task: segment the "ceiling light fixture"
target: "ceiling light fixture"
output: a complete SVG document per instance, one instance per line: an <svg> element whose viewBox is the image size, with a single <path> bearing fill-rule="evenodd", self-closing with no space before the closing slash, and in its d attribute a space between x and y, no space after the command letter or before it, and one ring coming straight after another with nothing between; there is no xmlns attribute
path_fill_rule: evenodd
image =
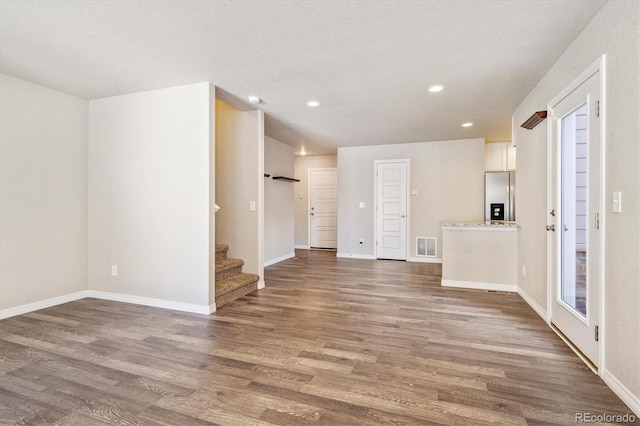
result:
<svg viewBox="0 0 640 426"><path fill-rule="evenodd" d="M444 87L443 85L434 85L428 88L429 92L436 93L441 91L445 88Z"/></svg>
<svg viewBox="0 0 640 426"><path fill-rule="evenodd" d="M249 96L248 99L249 103L254 104L258 104L262 101L261 100L258 96Z"/></svg>
<svg viewBox="0 0 640 426"><path fill-rule="evenodd" d="M304 156L306 155L306 151L304 147L302 147L299 152L299 155Z"/></svg>
<svg viewBox="0 0 640 426"><path fill-rule="evenodd" d="M316 100L310 100L306 102L306 105L312 108L318 107L320 104L320 102Z"/></svg>
<svg viewBox="0 0 640 426"><path fill-rule="evenodd" d="M473 126L473 123L471 122L465 122L467 123L463 123L462 126L463 127L469 127Z"/></svg>

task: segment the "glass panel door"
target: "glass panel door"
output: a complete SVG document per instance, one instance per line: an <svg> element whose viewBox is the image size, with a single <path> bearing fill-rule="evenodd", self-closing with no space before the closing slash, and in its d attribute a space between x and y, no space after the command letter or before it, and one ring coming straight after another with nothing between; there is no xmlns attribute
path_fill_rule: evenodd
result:
<svg viewBox="0 0 640 426"><path fill-rule="evenodd" d="M577 314L586 319L587 309L587 245L588 189L588 166L587 105L584 103L561 120L561 183L562 199L560 236L561 240L561 300Z"/></svg>
<svg viewBox="0 0 640 426"><path fill-rule="evenodd" d="M551 137L549 141L549 188L548 221L549 264L551 322L565 336L597 367L599 360L600 283L602 256L602 246L599 214L601 207L601 153L599 104L600 94L600 72L596 71L575 86L556 102L550 104L550 121Z"/></svg>

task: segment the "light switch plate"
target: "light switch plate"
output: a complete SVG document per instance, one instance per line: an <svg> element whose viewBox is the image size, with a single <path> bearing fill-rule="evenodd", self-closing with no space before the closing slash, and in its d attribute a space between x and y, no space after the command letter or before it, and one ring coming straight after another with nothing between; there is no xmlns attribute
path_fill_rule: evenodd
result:
<svg viewBox="0 0 640 426"><path fill-rule="evenodd" d="M250 201L249 210L252 211L256 211L256 202L254 201Z"/></svg>
<svg viewBox="0 0 640 426"><path fill-rule="evenodd" d="M613 192L612 211L615 213L621 213L621 192L619 191L615 191L617 192Z"/></svg>
<svg viewBox="0 0 640 426"><path fill-rule="evenodd" d="M364 202L359 202L359 208L362 209L366 208L366 203Z"/></svg>

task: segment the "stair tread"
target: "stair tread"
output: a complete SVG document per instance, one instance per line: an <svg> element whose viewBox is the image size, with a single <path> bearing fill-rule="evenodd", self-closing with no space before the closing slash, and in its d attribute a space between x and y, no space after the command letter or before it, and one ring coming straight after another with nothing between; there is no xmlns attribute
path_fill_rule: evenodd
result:
<svg viewBox="0 0 640 426"><path fill-rule="evenodd" d="M220 259L215 261L215 272L217 273L225 271L236 267L240 267L244 265L244 261L241 259L224 258L226 259Z"/></svg>
<svg viewBox="0 0 640 426"><path fill-rule="evenodd" d="M241 273L222 280L216 281L215 286L215 293L216 297L223 295L245 286L249 285L254 284L260 279L258 275L253 274L249 273Z"/></svg>

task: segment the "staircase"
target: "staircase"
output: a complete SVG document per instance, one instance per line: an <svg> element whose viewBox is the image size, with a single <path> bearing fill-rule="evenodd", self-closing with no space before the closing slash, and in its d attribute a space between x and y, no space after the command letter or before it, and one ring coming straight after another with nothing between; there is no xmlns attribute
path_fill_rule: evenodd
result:
<svg viewBox="0 0 640 426"><path fill-rule="evenodd" d="M215 299L216 309L257 289L258 275L242 272L244 261L240 259L233 259L227 258L227 253L230 246L223 244L215 244Z"/></svg>

